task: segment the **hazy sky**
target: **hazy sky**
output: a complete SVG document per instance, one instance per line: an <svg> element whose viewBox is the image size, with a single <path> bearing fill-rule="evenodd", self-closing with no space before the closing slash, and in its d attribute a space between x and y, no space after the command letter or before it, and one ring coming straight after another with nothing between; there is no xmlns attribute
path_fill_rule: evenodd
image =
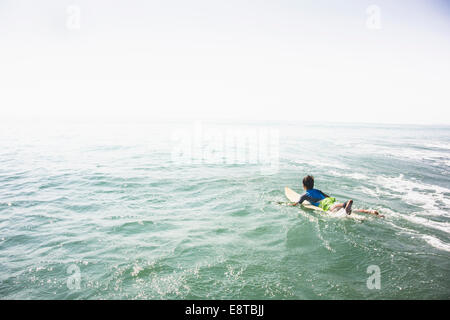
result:
<svg viewBox="0 0 450 320"><path fill-rule="evenodd" d="M246 0L192 0L129 1L0 0L0 116L4 119L19 116L153 119L157 118L289 120L450 124L450 2L440 0L342 1Z"/></svg>

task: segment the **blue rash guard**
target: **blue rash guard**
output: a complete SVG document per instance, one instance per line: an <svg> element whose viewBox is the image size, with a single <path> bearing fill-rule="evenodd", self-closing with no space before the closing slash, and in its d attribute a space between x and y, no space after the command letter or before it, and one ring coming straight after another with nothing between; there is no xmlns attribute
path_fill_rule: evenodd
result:
<svg viewBox="0 0 450 320"><path fill-rule="evenodd" d="M313 205L315 206L319 206L319 202L324 199L326 198L326 197L323 192L317 189L309 189L311 190L307 190L304 195L302 195L298 203L302 204L301 203L305 200L309 202Z"/></svg>

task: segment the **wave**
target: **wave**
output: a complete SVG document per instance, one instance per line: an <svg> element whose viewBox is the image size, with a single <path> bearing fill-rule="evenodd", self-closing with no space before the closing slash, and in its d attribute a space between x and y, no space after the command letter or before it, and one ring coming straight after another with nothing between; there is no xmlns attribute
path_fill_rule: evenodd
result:
<svg viewBox="0 0 450 320"><path fill-rule="evenodd" d="M428 184L415 179L405 179L403 174L396 177L380 176L375 178L375 182L379 187L377 191L378 196L392 196L397 197L406 203L413 206L418 206L422 208L421 214L450 217L449 211L450 207L450 198L446 195L450 194L450 189L443 187Z"/></svg>
<svg viewBox="0 0 450 320"><path fill-rule="evenodd" d="M340 172L333 170L328 172L330 173L329 174L340 177L344 177L356 180L367 181L371 179L370 177L364 174L355 172L349 173Z"/></svg>
<svg viewBox="0 0 450 320"><path fill-rule="evenodd" d="M387 208L382 210L391 218L403 219L413 224L411 227L417 226L424 227L431 229L442 231L446 234L450 234L450 224L446 222L438 222L428 219L421 217L404 214L399 213ZM437 238L433 235L428 234L424 234L423 231L419 231L408 227L398 225L398 221L392 220L391 221L387 220L387 223L396 229L398 229L400 233L409 234L423 239L430 245L438 249L446 251L450 251L450 244L447 243Z"/></svg>
<svg viewBox="0 0 450 320"><path fill-rule="evenodd" d="M422 235L422 237L427 243L436 248L442 250L449 252L450 252L450 244L444 242L432 236L428 235Z"/></svg>

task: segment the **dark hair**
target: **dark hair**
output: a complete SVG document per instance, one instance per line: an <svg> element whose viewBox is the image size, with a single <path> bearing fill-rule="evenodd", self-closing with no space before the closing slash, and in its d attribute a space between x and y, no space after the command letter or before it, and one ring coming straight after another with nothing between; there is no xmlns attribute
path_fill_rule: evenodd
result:
<svg viewBox="0 0 450 320"><path fill-rule="evenodd" d="M309 175L303 178L303 186L305 186L307 190L313 189L314 187L314 177L310 175Z"/></svg>

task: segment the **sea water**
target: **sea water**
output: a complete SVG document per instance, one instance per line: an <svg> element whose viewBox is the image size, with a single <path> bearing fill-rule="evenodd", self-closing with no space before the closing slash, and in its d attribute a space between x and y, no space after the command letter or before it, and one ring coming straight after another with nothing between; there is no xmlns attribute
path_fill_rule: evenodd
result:
<svg viewBox="0 0 450 320"><path fill-rule="evenodd" d="M134 123L33 123L2 124L0 128L0 299L419 299L450 298L450 127L391 125L289 123L175 123L150 122ZM287 205L283 187L288 186L301 193L301 179L308 174L314 175L317 188L341 201L353 199L355 208L377 209L385 218L360 215L363 219L338 218Z"/></svg>

